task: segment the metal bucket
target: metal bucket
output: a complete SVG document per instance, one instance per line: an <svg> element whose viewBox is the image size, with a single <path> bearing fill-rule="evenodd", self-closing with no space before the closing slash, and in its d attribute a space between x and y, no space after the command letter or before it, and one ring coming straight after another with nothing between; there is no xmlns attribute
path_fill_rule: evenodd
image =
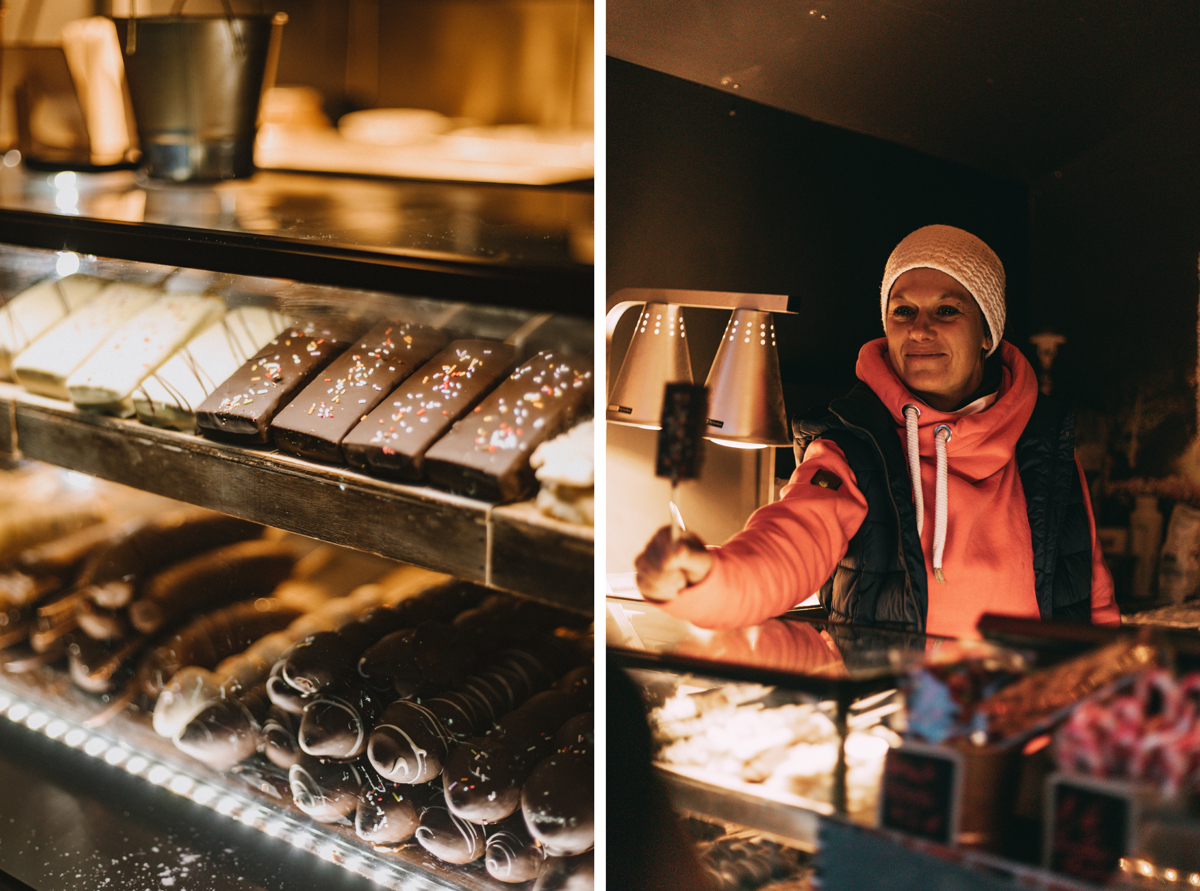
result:
<svg viewBox="0 0 1200 891"><path fill-rule="evenodd" d="M213 16L163 16L114 19L123 51L125 70L146 175L176 182L221 180L251 176L254 170L253 155L262 93L273 84L282 28L288 19L285 13L270 15Z"/></svg>

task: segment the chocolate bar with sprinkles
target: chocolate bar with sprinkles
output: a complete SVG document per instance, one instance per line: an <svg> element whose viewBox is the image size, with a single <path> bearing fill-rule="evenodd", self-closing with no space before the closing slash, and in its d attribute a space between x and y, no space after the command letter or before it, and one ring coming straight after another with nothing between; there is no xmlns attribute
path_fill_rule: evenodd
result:
<svg viewBox="0 0 1200 891"><path fill-rule="evenodd" d="M458 493L493 502L517 500L532 490L536 481L529 460L533 450L545 440L568 428L579 416L590 412L593 386L592 358L545 350L521 365L472 411L456 423L447 434L426 452L426 471L432 483Z"/></svg>
<svg viewBox="0 0 1200 891"><path fill-rule="evenodd" d="M434 328L391 321L377 324L353 346L336 359L278 413L270 427L275 444L282 449L318 460L337 463L342 461L342 440L374 407L447 343L446 334Z"/></svg>
<svg viewBox="0 0 1200 891"><path fill-rule="evenodd" d="M390 394L344 438L342 448L346 460L351 464L382 476L408 481L423 479L425 453L450 427L511 373L520 358L518 348L504 342L477 340L458 340L450 344Z"/></svg>
<svg viewBox="0 0 1200 891"><path fill-rule="evenodd" d="M281 408L354 341L353 335L348 335L345 328L324 323L312 323L298 327L290 327L278 335L207 396L196 412L197 425L201 433L211 438L249 444L266 444L269 440L269 425Z"/></svg>

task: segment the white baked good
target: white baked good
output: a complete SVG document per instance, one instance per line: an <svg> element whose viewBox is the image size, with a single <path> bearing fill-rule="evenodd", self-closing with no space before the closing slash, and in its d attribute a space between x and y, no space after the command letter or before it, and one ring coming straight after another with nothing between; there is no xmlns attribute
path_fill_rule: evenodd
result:
<svg viewBox="0 0 1200 891"><path fill-rule="evenodd" d="M14 376L19 383L32 393L65 400L70 398L66 383L69 376L84 363L116 328L150 304L161 292L145 286L123 283L114 283L103 289L82 306L48 329L14 360Z"/></svg>
<svg viewBox="0 0 1200 891"><path fill-rule="evenodd" d="M195 410L213 390L292 322L288 317L264 307L244 306L231 310L222 318L202 331L142 382L132 396L133 406L140 420L148 424L194 432L196 428Z"/></svg>
<svg viewBox="0 0 1200 891"><path fill-rule="evenodd" d="M139 384L185 344L200 330L220 318L226 310L221 298L185 293L169 293L158 298L118 326L67 379L67 388L71 399L79 408L124 416L134 414L131 395Z"/></svg>
<svg viewBox="0 0 1200 891"><path fill-rule="evenodd" d="M540 444L531 456L531 463L541 487L536 495L536 505L543 514L568 522L586 525L594 525L594 422L588 419L553 439Z"/></svg>
<svg viewBox="0 0 1200 891"><path fill-rule="evenodd" d="M110 282L92 276L77 273L59 278L44 279L14 297L0 309L0 378L12 380L14 358L50 327L84 304Z"/></svg>

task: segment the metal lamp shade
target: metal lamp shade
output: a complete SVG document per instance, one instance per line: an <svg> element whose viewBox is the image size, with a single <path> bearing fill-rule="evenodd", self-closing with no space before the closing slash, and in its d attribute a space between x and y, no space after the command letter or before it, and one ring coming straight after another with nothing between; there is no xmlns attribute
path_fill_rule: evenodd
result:
<svg viewBox="0 0 1200 891"><path fill-rule="evenodd" d="M667 383L692 383L690 357L684 331L682 307L673 304L647 303L642 309L631 343L610 391L606 413L607 421L653 428L660 428L664 388Z"/></svg>
<svg viewBox="0 0 1200 891"><path fill-rule="evenodd" d="M710 396L710 411L706 439L738 446L754 446L789 445L792 441L787 428L782 387L772 313L750 309L736 309L732 314L706 381Z"/></svg>

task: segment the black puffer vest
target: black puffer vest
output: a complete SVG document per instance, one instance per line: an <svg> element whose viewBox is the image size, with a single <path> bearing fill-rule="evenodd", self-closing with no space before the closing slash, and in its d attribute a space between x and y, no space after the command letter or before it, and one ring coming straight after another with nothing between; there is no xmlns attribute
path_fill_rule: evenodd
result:
<svg viewBox="0 0 1200 891"><path fill-rule="evenodd" d="M797 464L811 440L819 438L831 439L843 452L867 501L867 515L830 578L821 589L819 600L834 620L914 632L925 631L928 605L927 574L917 527L911 485L904 452L889 410L867 385L860 382L847 396L833 401L827 411L792 420ZM1039 395L1033 414L1016 445L1016 458L1025 495L1032 541L1036 596L1042 619L1090 622L1091 542L1086 504L1074 458L1074 413L1050 399Z"/></svg>

